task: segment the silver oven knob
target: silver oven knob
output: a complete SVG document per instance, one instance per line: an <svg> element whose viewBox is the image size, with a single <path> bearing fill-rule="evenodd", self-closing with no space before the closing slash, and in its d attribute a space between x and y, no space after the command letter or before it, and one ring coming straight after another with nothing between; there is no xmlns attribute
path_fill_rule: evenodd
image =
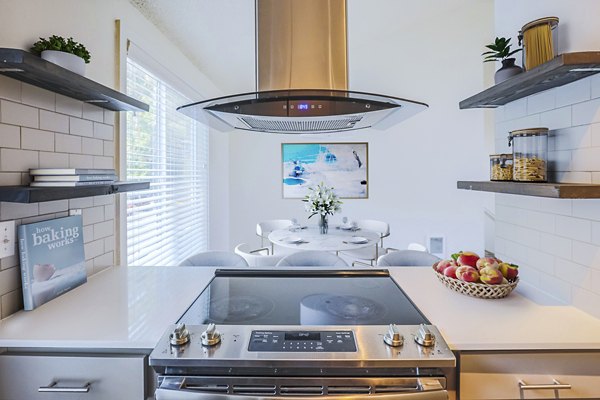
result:
<svg viewBox="0 0 600 400"><path fill-rule="evenodd" d="M202 345L207 346L213 346L217 344L221 341L221 334L217 331L214 323L210 323L205 331L201 335L201 341Z"/></svg>
<svg viewBox="0 0 600 400"><path fill-rule="evenodd" d="M384 341L388 346L397 347L402 346L404 342L404 338L399 332L396 325L394 324L390 324L389 329L389 330L384 336Z"/></svg>
<svg viewBox="0 0 600 400"><path fill-rule="evenodd" d="M426 347L430 347L435 345L435 336L429 329L425 324L420 324L419 329L415 337L415 342L420 345Z"/></svg>
<svg viewBox="0 0 600 400"><path fill-rule="evenodd" d="M189 342L190 336L185 324L181 323L176 326L176 327L172 333L170 334L169 339L171 345L178 346L183 345Z"/></svg>

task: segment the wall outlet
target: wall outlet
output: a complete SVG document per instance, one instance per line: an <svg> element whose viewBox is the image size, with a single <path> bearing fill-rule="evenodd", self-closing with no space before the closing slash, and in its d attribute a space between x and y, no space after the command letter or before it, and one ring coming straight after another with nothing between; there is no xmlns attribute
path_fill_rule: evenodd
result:
<svg viewBox="0 0 600 400"><path fill-rule="evenodd" d="M443 258L445 253L445 240L444 236L429 236L427 241L428 245L429 252L441 258Z"/></svg>
<svg viewBox="0 0 600 400"><path fill-rule="evenodd" d="M80 215L82 215L82 209L70 209L69 212L69 216Z"/></svg>
<svg viewBox="0 0 600 400"><path fill-rule="evenodd" d="M0 223L0 258L3 258L15 255L15 244L16 240L15 229L15 221L5 221Z"/></svg>

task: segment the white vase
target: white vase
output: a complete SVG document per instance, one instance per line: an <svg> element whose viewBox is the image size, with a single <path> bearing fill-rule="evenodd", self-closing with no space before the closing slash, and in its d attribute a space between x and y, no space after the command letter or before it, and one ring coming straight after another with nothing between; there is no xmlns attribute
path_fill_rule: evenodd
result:
<svg viewBox="0 0 600 400"><path fill-rule="evenodd" d="M85 60L82 58L73 54L68 53L60 51L50 50L46 50L41 52L41 58L47 61L58 65L73 72L83 76L85 75Z"/></svg>

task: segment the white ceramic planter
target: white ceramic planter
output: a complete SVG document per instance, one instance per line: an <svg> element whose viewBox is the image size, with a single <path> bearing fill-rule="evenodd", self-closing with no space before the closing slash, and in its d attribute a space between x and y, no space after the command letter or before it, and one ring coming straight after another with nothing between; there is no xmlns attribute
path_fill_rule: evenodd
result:
<svg viewBox="0 0 600 400"><path fill-rule="evenodd" d="M60 51L50 50L46 50L41 52L41 58L47 61L58 65L73 72L83 76L85 75L85 60L82 58L72 54Z"/></svg>

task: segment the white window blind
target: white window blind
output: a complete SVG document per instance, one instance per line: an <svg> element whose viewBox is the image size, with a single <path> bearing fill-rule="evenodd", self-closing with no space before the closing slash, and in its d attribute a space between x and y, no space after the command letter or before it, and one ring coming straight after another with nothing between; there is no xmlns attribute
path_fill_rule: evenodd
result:
<svg viewBox="0 0 600 400"><path fill-rule="evenodd" d="M142 180L150 182L150 189L127 193L127 214L126 223L127 265L176 265L192 254L207 250L208 244L208 132L206 127L176 111L176 107L192 102L143 66L128 57L127 64L127 94L150 105L150 112L127 113L126 136L126 158L127 180Z"/></svg>

